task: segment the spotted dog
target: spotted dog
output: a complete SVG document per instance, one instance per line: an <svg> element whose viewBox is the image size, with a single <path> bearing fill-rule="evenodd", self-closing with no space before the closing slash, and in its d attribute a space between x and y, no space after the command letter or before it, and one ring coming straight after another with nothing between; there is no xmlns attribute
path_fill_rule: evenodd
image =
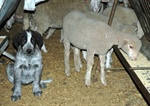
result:
<svg viewBox="0 0 150 106"><path fill-rule="evenodd" d="M42 92L40 88L44 88L46 87L45 83L48 83L52 81L51 79L45 80L41 80L42 68L43 68L41 51L40 51L43 44L43 39L41 35L37 32L30 30L23 30L22 32L17 34L13 39L13 45L14 47L17 51L15 62L8 65L6 69L7 75L9 81L14 84L13 91L13 95L11 96L11 100L14 101L16 101L20 99L21 97L21 85L24 84L28 84L32 83L33 85L33 94L36 96L41 96Z"/></svg>

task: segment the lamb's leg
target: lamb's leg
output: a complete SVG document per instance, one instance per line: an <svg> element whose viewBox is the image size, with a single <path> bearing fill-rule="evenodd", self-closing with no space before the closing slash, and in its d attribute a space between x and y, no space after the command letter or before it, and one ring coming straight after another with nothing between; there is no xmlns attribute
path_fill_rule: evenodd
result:
<svg viewBox="0 0 150 106"><path fill-rule="evenodd" d="M83 50L82 50L83 57L86 61L87 59L86 60L87 51Z"/></svg>
<svg viewBox="0 0 150 106"><path fill-rule="evenodd" d="M110 63L112 62L112 58L113 48L107 52L106 59L106 68L111 68L111 64Z"/></svg>
<svg viewBox="0 0 150 106"><path fill-rule="evenodd" d="M85 84L86 86L90 86L91 84L91 73L94 61L93 58L94 58L94 54L92 53L88 53L87 51L87 69L85 79Z"/></svg>
<svg viewBox="0 0 150 106"><path fill-rule="evenodd" d="M128 7L129 1L127 0L123 0L124 6L124 7Z"/></svg>
<svg viewBox="0 0 150 106"><path fill-rule="evenodd" d="M63 42L63 30L61 28L61 35L60 42Z"/></svg>
<svg viewBox="0 0 150 106"><path fill-rule="evenodd" d="M51 28L50 28L46 37L46 39L50 39L48 38L54 33L55 29Z"/></svg>
<svg viewBox="0 0 150 106"><path fill-rule="evenodd" d="M105 55L100 55L99 57L100 61L101 71L101 76L100 77L102 84L106 86L105 71L104 72L105 64Z"/></svg>
<svg viewBox="0 0 150 106"><path fill-rule="evenodd" d="M63 45L64 43L64 58L65 68L65 72L66 76L69 76L70 74L70 66L69 62L70 50L70 42L66 39L64 37Z"/></svg>
<svg viewBox="0 0 150 106"><path fill-rule="evenodd" d="M41 49L46 53L48 52L46 48L45 43L43 43L43 45Z"/></svg>
<svg viewBox="0 0 150 106"><path fill-rule="evenodd" d="M78 48L74 47L73 51L74 49L74 63L76 71L78 71L79 73L81 66L82 68L82 65L80 55L80 50Z"/></svg>

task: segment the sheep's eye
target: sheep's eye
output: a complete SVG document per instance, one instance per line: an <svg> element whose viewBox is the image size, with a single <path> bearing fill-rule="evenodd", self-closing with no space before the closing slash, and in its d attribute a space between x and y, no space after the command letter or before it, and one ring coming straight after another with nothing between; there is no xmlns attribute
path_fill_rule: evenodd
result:
<svg viewBox="0 0 150 106"><path fill-rule="evenodd" d="M130 45L129 48L133 49L133 46Z"/></svg>

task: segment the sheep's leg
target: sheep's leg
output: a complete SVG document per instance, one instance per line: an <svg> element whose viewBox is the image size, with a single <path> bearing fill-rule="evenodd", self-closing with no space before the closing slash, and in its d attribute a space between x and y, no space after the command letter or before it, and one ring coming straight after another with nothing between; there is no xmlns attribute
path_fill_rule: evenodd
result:
<svg viewBox="0 0 150 106"><path fill-rule="evenodd" d="M44 43L43 44L43 45L41 49L46 53L48 52Z"/></svg>
<svg viewBox="0 0 150 106"><path fill-rule="evenodd" d="M127 0L123 0L124 6L124 7L128 7L129 1Z"/></svg>
<svg viewBox="0 0 150 106"><path fill-rule="evenodd" d="M50 39L48 38L54 33L55 29L54 28L50 28L46 37L46 39Z"/></svg>
<svg viewBox="0 0 150 106"><path fill-rule="evenodd" d="M106 81L104 67L105 69L105 55L101 55L100 57L99 55L101 69L101 76L100 77L102 84L106 86Z"/></svg>
<svg viewBox="0 0 150 106"><path fill-rule="evenodd" d="M6 25L4 27L7 33L8 32L9 33L10 32Z"/></svg>
<svg viewBox="0 0 150 106"><path fill-rule="evenodd" d="M70 74L70 66L69 62L70 50L70 42L67 40L65 38L63 42L64 46L64 58L65 68L65 72L66 76L69 76Z"/></svg>
<svg viewBox="0 0 150 106"><path fill-rule="evenodd" d="M88 53L87 51L87 69L85 79L85 84L86 86L90 86L91 84L91 73L94 61L93 58L94 58L94 54Z"/></svg>
<svg viewBox="0 0 150 106"><path fill-rule="evenodd" d="M87 59L86 60L87 51L83 50L82 50L83 57L86 61Z"/></svg>
<svg viewBox="0 0 150 106"><path fill-rule="evenodd" d="M74 47L73 51L74 49L74 63L76 71L78 71L79 73L81 66L82 68L82 65L80 55L80 50L78 48Z"/></svg>
<svg viewBox="0 0 150 106"><path fill-rule="evenodd" d="M60 42L63 42L63 30L61 28L61 35Z"/></svg>
<svg viewBox="0 0 150 106"><path fill-rule="evenodd" d="M106 68L111 68L112 57L113 49L113 48L107 52L106 59Z"/></svg>

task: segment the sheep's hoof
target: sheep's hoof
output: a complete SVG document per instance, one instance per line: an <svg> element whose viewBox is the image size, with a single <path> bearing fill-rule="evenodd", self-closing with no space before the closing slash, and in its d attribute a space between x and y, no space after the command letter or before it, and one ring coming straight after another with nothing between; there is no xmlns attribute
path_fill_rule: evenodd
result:
<svg viewBox="0 0 150 106"><path fill-rule="evenodd" d="M80 72L80 67L75 67L75 70L78 72Z"/></svg>
<svg viewBox="0 0 150 106"><path fill-rule="evenodd" d="M66 71L65 72L66 76L70 76L70 72Z"/></svg>
<svg viewBox="0 0 150 106"><path fill-rule="evenodd" d="M107 72L113 72L111 70L107 70Z"/></svg>
<svg viewBox="0 0 150 106"><path fill-rule="evenodd" d="M44 53L48 53L49 52L45 49L43 49Z"/></svg>
<svg viewBox="0 0 150 106"><path fill-rule="evenodd" d="M105 87L106 85L106 80L101 78L101 82Z"/></svg>
<svg viewBox="0 0 150 106"><path fill-rule="evenodd" d="M78 72L80 72L80 70L75 70Z"/></svg>
<svg viewBox="0 0 150 106"><path fill-rule="evenodd" d="M82 68L82 64L80 62L80 68Z"/></svg>
<svg viewBox="0 0 150 106"><path fill-rule="evenodd" d="M90 87L91 83L91 81L85 81L85 85L88 87Z"/></svg>

